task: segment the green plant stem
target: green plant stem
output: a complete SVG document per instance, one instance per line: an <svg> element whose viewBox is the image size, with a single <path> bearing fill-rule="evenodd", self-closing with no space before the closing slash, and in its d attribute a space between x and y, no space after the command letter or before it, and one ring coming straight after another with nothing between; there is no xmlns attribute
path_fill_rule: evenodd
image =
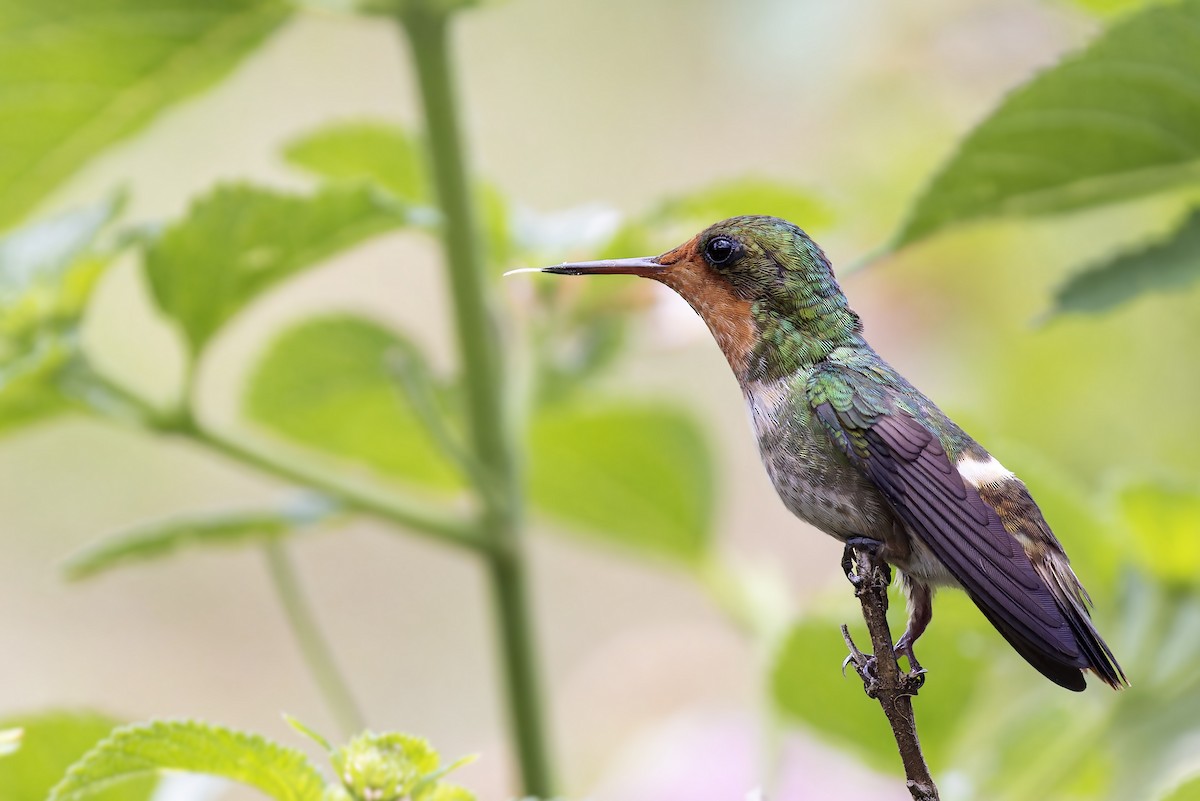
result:
<svg viewBox="0 0 1200 801"><path fill-rule="evenodd" d="M375 493L317 472L275 459L260 452L246 447L236 440L215 433L203 428L184 425L178 432L233 460L253 467L264 473L316 490L335 499L350 509L369 514L421 534L427 535L439 540L481 551L490 550L490 546L470 524L430 509L412 500L381 492Z"/></svg>
<svg viewBox="0 0 1200 801"><path fill-rule="evenodd" d="M160 432L182 436L258 471L319 492L332 498L348 509L372 515L420 534L475 550L489 550L490 546L470 523L428 507L410 499L381 491L374 492L337 479L314 469L302 467L247 447L238 440L212 431L199 425L190 411L167 414L103 374L90 369L86 374L86 382L92 391L84 399L91 410L103 416L125 420L136 419L140 425Z"/></svg>
<svg viewBox="0 0 1200 801"><path fill-rule="evenodd" d="M481 497L479 527L493 547L487 555L504 665L510 724L517 748L524 792L545 798L553 794L527 591L526 570L521 545L521 488L506 414L507 400L497 318L487 295L481 250L461 135L449 51L449 11L435 3L409 2L398 17L406 36L420 89L433 176L442 216L442 235L447 260L463 384L466 391L469 439L474 456L498 491Z"/></svg>
<svg viewBox="0 0 1200 801"><path fill-rule="evenodd" d="M344 734L348 737L364 730L366 726L364 717L334 659L332 650L320 629L310 606L303 593L295 567L281 538L272 538L263 547L271 579L303 657Z"/></svg>

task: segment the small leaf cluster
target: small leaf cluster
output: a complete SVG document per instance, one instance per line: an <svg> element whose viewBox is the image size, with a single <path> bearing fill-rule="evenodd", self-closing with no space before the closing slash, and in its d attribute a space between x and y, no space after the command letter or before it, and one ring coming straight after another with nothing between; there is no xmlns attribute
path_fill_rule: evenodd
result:
<svg viewBox="0 0 1200 801"><path fill-rule="evenodd" d="M115 728L84 753L49 792L48 801L80 801L97 798L119 798L104 794L115 789L127 790L121 801L142 799L155 778L167 771L183 771L223 778L249 786L278 801L474 801L474 796L463 788L443 781L443 776L471 760L464 758L443 767L438 754L425 740L400 733L363 733L336 750L323 738L292 720L293 725L329 750L336 777L331 783L302 752L256 735L198 721L156 721ZM45 725L39 721L36 728L40 735Z"/></svg>

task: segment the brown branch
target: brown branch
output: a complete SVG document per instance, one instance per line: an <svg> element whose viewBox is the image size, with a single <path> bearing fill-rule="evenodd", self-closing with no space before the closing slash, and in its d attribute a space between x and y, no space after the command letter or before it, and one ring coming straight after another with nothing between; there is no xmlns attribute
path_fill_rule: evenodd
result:
<svg viewBox="0 0 1200 801"><path fill-rule="evenodd" d="M893 731L906 774L908 788L914 801L938 801L938 792L921 751L911 699L916 695L925 677L919 672L909 673L901 670L894 651L886 614L888 607L887 587L890 581L890 569L872 550L847 545L843 565L861 603L864 618L871 638L874 655L863 654L852 641L847 626L842 625L842 634L850 653L846 663L852 664L863 681L866 694L878 700Z"/></svg>

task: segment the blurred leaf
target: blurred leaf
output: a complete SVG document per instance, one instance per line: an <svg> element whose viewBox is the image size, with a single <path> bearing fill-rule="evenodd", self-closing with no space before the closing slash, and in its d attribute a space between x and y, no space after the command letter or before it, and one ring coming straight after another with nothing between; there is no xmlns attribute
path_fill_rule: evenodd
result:
<svg viewBox="0 0 1200 801"><path fill-rule="evenodd" d="M1162 801L1200 801L1200 775L1199 776L1186 780L1162 797Z"/></svg>
<svg viewBox="0 0 1200 801"><path fill-rule="evenodd" d="M327 179L349 181L371 181L403 200L415 204L428 204L431 200L423 153L413 137L397 125L380 121L363 121L330 124L294 140L285 147L284 155L288 161Z"/></svg>
<svg viewBox="0 0 1200 801"><path fill-rule="evenodd" d="M1139 250L1118 255L1101 264L1089 268L1073 276L1057 291L1051 315L1070 313L1094 313L1106 311L1148 292L1180 291L1200 280L1200 211L1195 211L1169 239Z"/></svg>
<svg viewBox="0 0 1200 801"><path fill-rule="evenodd" d="M70 406L58 387L59 376L77 348L77 325L99 277L111 260L112 253L98 251L94 242L120 210L121 198L114 196L98 204L45 219L11 232L0 241L0 433L55 414Z"/></svg>
<svg viewBox="0 0 1200 801"><path fill-rule="evenodd" d="M1105 17L1119 15L1142 9L1151 5L1162 5L1178 1L1176 0L1074 0L1075 4L1099 16Z"/></svg>
<svg viewBox="0 0 1200 801"><path fill-rule="evenodd" d="M460 10L464 10L490 3L497 0L310 0L310 2L335 2L339 4L348 2L360 13L381 15L393 18L409 13L426 14L437 16L445 16Z"/></svg>
<svg viewBox="0 0 1200 801"><path fill-rule="evenodd" d="M1195 99L1200 89L1200 51L1193 32L1200 23L1200 0L1186 0L1180 4L1148 9L1116 24L1082 52L1069 57L1010 94L993 113L963 140L957 151L918 200L892 246L900 247L956 224L992 216L1046 214L1120 200L1196 181L1200 176L1200 105Z"/></svg>
<svg viewBox="0 0 1200 801"><path fill-rule="evenodd" d="M294 717L285 713L283 716L286 723L296 731L320 746L326 751L333 752L334 748L327 738L317 732L306 724Z"/></svg>
<svg viewBox="0 0 1200 801"><path fill-rule="evenodd" d="M795 626L777 655L771 677L772 696L778 709L863 758L871 767L892 773L903 770L892 733L877 701L866 697L860 679L850 670L844 678L839 667L847 653L840 631L841 620L828 616L805 619ZM946 762L976 687L986 674L988 644L976 629L982 618L962 594L946 592L937 595L934 622L918 644L918 656L930 677L913 702L923 751L935 774L950 768ZM847 604L844 622L849 622L856 643L869 645L870 640L861 623L860 610Z"/></svg>
<svg viewBox="0 0 1200 801"><path fill-rule="evenodd" d="M0 759L0 797L5 801L45 801L50 790L63 776L71 765L120 723L116 720L94 713L66 712L49 712L35 715L6 719L0 723L0 729L12 727L23 729L24 733L19 750ZM94 801L146 801L152 794L156 780L148 777L95 794Z"/></svg>
<svg viewBox="0 0 1200 801"><path fill-rule="evenodd" d="M791 221L807 230L827 227L833 219L828 208L811 193L777 181L759 177L749 176L715 183L699 190L668 201L658 213L662 218L705 226L730 217L745 215L771 215Z"/></svg>
<svg viewBox="0 0 1200 801"><path fill-rule="evenodd" d="M20 748L24 734L24 730L20 728L8 728L6 729L0 729L0 757L8 756L17 752Z"/></svg>
<svg viewBox="0 0 1200 801"><path fill-rule="evenodd" d="M65 778L53 790L48 801L78 801L93 797L96 791L134 779L169 771L185 771L219 776L251 786L280 801L321 801L325 785L323 777L302 752L276 744L259 736L196 721L161 721L127 726L116 730L71 767Z"/></svg>
<svg viewBox="0 0 1200 801"><path fill-rule="evenodd" d="M471 792L460 786L442 782L435 785L431 791L422 795L419 801L476 801L476 796Z"/></svg>
<svg viewBox="0 0 1200 801"><path fill-rule="evenodd" d="M667 405L647 406L553 407L544 411L534 421L529 432L529 489L533 504L548 515L564 523L610 541L686 561L699 560L708 546L713 524L714 464L702 431L689 416Z"/></svg>
<svg viewBox="0 0 1200 801"><path fill-rule="evenodd" d="M530 285L537 303L532 319L533 342L538 370L536 407L554 405L590 391L588 380L600 374L615 362L628 339L628 331L634 315L649 308L657 299L656 287L647 281L560 281L534 280Z"/></svg>
<svg viewBox="0 0 1200 801"><path fill-rule="evenodd" d="M113 196L102 202L43 219L11 232L0 240L0 333L0 364L4 361L6 350L5 342L15 339L27 339L42 326L74 322L82 312L98 277L107 260L94 251L94 243L99 234L121 209L122 198Z"/></svg>
<svg viewBox="0 0 1200 801"><path fill-rule="evenodd" d="M751 214L761 214L777 216L792 222L811 232L829 226L832 220L832 212L813 193L790 185L759 177L744 177L715 183L692 192L668 199L649 213L630 220L620 227L595 258L615 258L658 254L681 243L711 224L730 217Z"/></svg>
<svg viewBox="0 0 1200 801"><path fill-rule="evenodd" d="M777 709L792 719L802 722L832 743L855 753L876 769L895 772L898 766L895 742L877 703L864 695L861 683L851 670L844 674L839 667L847 653L839 628L840 622L830 618L807 618L794 626L777 655L771 673L771 693ZM921 724L923 745L925 716L920 714L921 703L916 710ZM863 632L851 632L860 643ZM847 605L847 622L852 609ZM924 702L924 692L918 701Z"/></svg>
<svg viewBox="0 0 1200 801"><path fill-rule="evenodd" d="M319 498L308 497L290 508L189 518L176 518L113 535L69 558L64 567L68 578L75 580L86 578L114 568L164 557L188 547L226 547L257 543L287 534L328 519L335 510L331 504Z"/></svg>
<svg viewBox="0 0 1200 801"><path fill-rule="evenodd" d="M393 123L375 120L360 120L329 125L293 140L285 149L285 158L290 162L330 181L372 182L406 203L422 207L413 222L433 229L440 214L435 208L426 163L426 157L418 140L401 127ZM480 182L477 186L480 204L480 225L491 263L498 265L506 265L514 251L507 202L502 192L492 183Z"/></svg>
<svg viewBox="0 0 1200 801"><path fill-rule="evenodd" d="M0 155L0 227L21 216L99 151L142 126L167 105L202 90L222 77L288 17L288 4L279 0L229 0L219 3L196 3L189 0L93 0L87 3L5 1L0 9Z"/></svg>
<svg viewBox="0 0 1200 801"><path fill-rule="evenodd" d="M457 472L432 441L410 406L398 391L388 363L404 352L420 358L412 344L373 321L348 315L336 315L306 320L282 334L270 347L250 379L244 404L249 417L274 433L327 454L363 464L382 474L425 486L448 489L462 485Z"/></svg>
<svg viewBox="0 0 1200 801"><path fill-rule="evenodd" d="M55 340L43 341L34 345L37 349L16 359L0 364L0 435L12 430L62 412L71 407L68 399L62 395L57 386L57 379L69 357L69 351Z"/></svg>
<svg viewBox="0 0 1200 801"><path fill-rule="evenodd" d="M384 194L365 186L329 186L310 196L297 196L250 185L222 186L194 203L187 216L170 226L146 251L146 268L155 297L161 309L180 324L194 352L199 352L222 325L262 292L286 278L377 233L405 223L405 210Z"/></svg>
<svg viewBox="0 0 1200 801"><path fill-rule="evenodd" d="M1154 483L1146 483L1128 487L1119 496L1119 507L1130 533L1136 558L1153 575L1166 583L1195 584L1200 573L1200 491Z"/></svg>

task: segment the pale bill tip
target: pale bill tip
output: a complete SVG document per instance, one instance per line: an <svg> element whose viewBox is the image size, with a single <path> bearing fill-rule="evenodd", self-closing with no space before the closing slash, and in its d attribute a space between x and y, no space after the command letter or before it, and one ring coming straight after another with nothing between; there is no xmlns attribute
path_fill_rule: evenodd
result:
<svg viewBox="0 0 1200 801"><path fill-rule="evenodd" d="M501 275L505 277L523 273L535 273L542 272L544 268L540 267L526 267L524 268L518 268L507 271Z"/></svg>

